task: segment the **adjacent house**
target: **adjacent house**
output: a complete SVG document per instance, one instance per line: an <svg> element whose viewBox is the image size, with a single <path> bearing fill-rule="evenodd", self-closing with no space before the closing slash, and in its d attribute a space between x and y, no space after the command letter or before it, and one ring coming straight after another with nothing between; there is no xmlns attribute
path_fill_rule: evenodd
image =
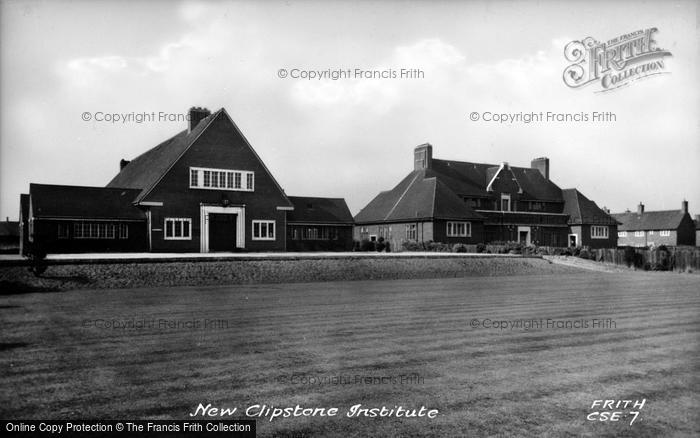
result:
<svg viewBox="0 0 700 438"><path fill-rule="evenodd" d="M174 252L253 251L284 251L292 239L288 238L288 216L295 207L243 134L223 108L213 114L205 108L192 108L189 112L189 127L130 161L121 160L119 173L104 187L84 187L31 184L29 194L21 196L22 228L27 245L40 244L46 252L76 252L133 251ZM292 218L291 232L298 226L316 227L313 245L296 245L295 249L330 249L351 247L352 239L349 230L351 220L344 199L299 198L302 205L312 205Z"/></svg>
<svg viewBox="0 0 700 438"><path fill-rule="evenodd" d="M629 246L642 247L664 245L668 246L689 245L696 245L696 227L688 211L688 202L684 200L679 210L652 211L645 211L644 205L640 202L636 212L627 211L623 213L618 213L611 215L620 223L617 234L618 246Z"/></svg>
<svg viewBox="0 0 700 438"><path fill-rule="evenodd" d="M4 222L0 221L0 253L17 253L20 245L19 234L19 222L15 221L10 221L8 217Z"/></svg>
<svg viewBox="0 0 700 438"><path fill-rule="evenodd" d="M354 223L353 218L344 199L338 198L298 197L288 196L295 210L288 212L287 219L287 251L348 251L352 250L353 241L352 236Z"/></svg>
<svg viewBox="0 0 700 438"><path fill-rule="evenodd" d="M700 246L700 215L696 215L695 223L696 235L695 245L698 246Z"/></svg>
<svg viewBox="0 0 700 438"><path fill-rule="evenodd" d="M549 177L549 158L533 159L530 167L514 167L507 163L493 164L434 159L432 145L424 144L414 148L414 169L393 189L380 193L355 216L355 239L389 239L393 246L408 241L432 241L446 243L465 243L520 242L527 245L612 247L616 245L617 222L595 204L575 189L562 190Z"/></svg>

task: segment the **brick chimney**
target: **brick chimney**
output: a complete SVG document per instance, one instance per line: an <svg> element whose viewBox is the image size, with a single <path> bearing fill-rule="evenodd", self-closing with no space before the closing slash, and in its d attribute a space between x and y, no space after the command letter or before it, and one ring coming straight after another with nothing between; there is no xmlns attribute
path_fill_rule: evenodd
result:
<svg viewBox="0 0 700 438"><path fill-rule="evenodd" d="M688 202L687 200L683 200L682 203L682 212L684 213L688 213Z"/></svg>
<svg viewBox="0 0 700 438"><path fill-rule="evenodd" d="M414 150L414 170L431 169L432 165L432 147L429 143L425 143L416 147Z"/></svg>
<svg viewBox="0 0 700 438"><path fill-rule="evenodd" d="M189 111L189 132L191 132L197 125L200 121L210 115L212 113L208 109L201 107L192 107Z"/></svg>
<svg viewBox="0 0 700 438"><path fill-rule="evenodd" d="M640 202L637 207L637 214L640 215L644 213L644 204Z"/></svg>
<svg viewBox="0 0 700 438"><path fill-rule="evenodd" d="M130 160L121 159L120 162L120 166L119 164L120 171L124 169L130 162Z"/></svg>
<svg viewBox="0 0 700 438"><path fill-rule="evenodd" d="M549 180L549 159L546 157L539 157L541 158L536 158L531 161L531 168L536 169L543 175L545 179Z"/></svg>

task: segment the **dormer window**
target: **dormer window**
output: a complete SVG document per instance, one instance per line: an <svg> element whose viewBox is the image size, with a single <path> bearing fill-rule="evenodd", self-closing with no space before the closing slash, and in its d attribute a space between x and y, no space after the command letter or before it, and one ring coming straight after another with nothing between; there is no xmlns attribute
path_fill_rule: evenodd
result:
<svg viewBox="0 0 700 438"><path fill-rule="evenodd" d="M218 169L190 167L190 183L188 187L198 189L210 189L254 192L254 172L240 170ZM245 186L243 186L243 181L245 177Z"/></svg>
<svg viewBox="0 0 700 438"><path fill-rule="evenodd" d="M511 195L509 194L501 194L501 211L511 211Z"/></svg>

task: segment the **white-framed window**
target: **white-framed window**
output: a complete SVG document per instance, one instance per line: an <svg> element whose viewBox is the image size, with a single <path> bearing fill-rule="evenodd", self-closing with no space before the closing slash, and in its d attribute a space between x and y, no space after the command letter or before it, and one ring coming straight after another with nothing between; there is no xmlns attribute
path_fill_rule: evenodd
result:
<svg viewBox="0 0 700 438"><path fill-rule="evenodd" d="M510 194L501 194L501 211L510 211L511 209L511 198Z"/></svg>
<svg viewBox="0 0 700 438"><path fill-rule="evenodd" d="M471 222L447 222L447 237L467 237L471 236Z"/></svg>
<svg viewBox="0 0 700 438"><path fill-rule="evenodd" d="M416 224L407 224L405 225L405 229L406 239L409 240L417 240L417 229Z"/></svg>
<svg viewBox="0 0 700 438"><path fill-rule="evenodd" d="M191 240L191 218L165 218L164 225L164 240Z"/></svg>
<svg viewBox="0 0 700 438"><path fill-rule="evenodd" d="M659 234L661 235L659 236L669 237L671 235L671 231L669 230L661 230Z"/></svg>
<svg viewBox="0 0 700 438"><path fill-rule="evenodd" d="M114 239L116 235L115 229L115 225L111 223L95 222L75 222L73 225L73 235L75 239ZM67 239L68 233L67 226L66 224L65 235Z"/></svg>
<svg viewBox="0 0 700 438"><path fill-rule="evenodd" d="M645 233L644 231L635 231L635 237L644 237Z"/></svg>
<svg viewBox="0 0 700 438"><path fill-rule="evenodd" d="M267 220L252 220L253 236L253 240L275 240L275 221Z"/></svg>
<svg viewBox="0 0 700 438"><path fill-rule="evenodd" d="M619 231L618 233L618 237L627 237L627 232L625 231Z"/></svg>
<svg viewBox="0 0 700 438"><path fill-rule="evenodd" d="M598 226L594 225L592 226L591 227L591 238L596 239L607 239L609 236L609 227L607 226Z"/></svg>
<svg viewBox="0 0 700 438"><path fill-rule="evenodd" d="M69 224L64 223L60 223L58 224L57 235L58 239L68 239L69 237Z"/></svg>
<svg viewBox="0 0 700 438"><path fill-rule="evenodd" d="M119 239L128 239L128 224L122 223L120 224L119 225Z"/></svg>
<svg viewBox="0 0 700 438"><path fill-rule="evenodd" d="M650 230L648 233L648 235L653 236L654 234L654 230Z"/></svg>
<svg viewBox="0 0 700 438"><path fill-rule="evenodd" d="M249 171L225 169L221 169L190 167L190 188L201 189L233 190L238 191L254 191L254 172ZM242 182L244 177L246 183L244 188Z"/></svg>

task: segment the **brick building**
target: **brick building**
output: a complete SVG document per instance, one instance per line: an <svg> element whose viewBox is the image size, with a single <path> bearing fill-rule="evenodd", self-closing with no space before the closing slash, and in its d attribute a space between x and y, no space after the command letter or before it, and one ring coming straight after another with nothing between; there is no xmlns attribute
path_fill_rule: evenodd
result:
<svg viewBox="0 0 700 438"><path fill-rule="evenodd" d="M202 108L192 108L189 113L189 125L186 129L130 161L121 160L119 173L104 187L83 187L31 184L29 193L21 197L22 224L24 246L41 245L48 253L61 252L145 251L164 252L261 251L284 251L289 241L287 237L287 215L294 211L294 205L223 107L213 114ZM304 210L303 221L318 227L348 227L348 217L336 217L319 208ZM327 233L315 236L316 246L332 249L351 246L352 240L348 230L344 233ZM336 210L347 207L342 199L326 201L336 206ZM325 205L324 198L313 198L316 205ZM328 240L327 245L320 245L320 240Z"/></svg>
<svg viewBox="0 0 700 438"><path fill-rule="evenodd" d="M414 149L414 169L395 187L378 195L355 216L355 240L386 238L395 246L407 241L432 241L446 243L461 243L520 242L527 245L612 247L616 245L617 222L576 189L561 190L549 177L549 158L534 159L529 168L512 166L504 162L499 165L446 160L434 158L432 145L424 144Z"/></svg>
<svg viewBox="0 0 700 438"><path fill-rule="evenodd" d="M688 202L684 200L679 210L652 211L646 211L642 202L638 206L636 212L627 211L623 213L618 213L611 215L620 223L617 234L618 246L628 246L641 247L665 245L667 246L696 245L696 227L688 211Z"/></svg>

